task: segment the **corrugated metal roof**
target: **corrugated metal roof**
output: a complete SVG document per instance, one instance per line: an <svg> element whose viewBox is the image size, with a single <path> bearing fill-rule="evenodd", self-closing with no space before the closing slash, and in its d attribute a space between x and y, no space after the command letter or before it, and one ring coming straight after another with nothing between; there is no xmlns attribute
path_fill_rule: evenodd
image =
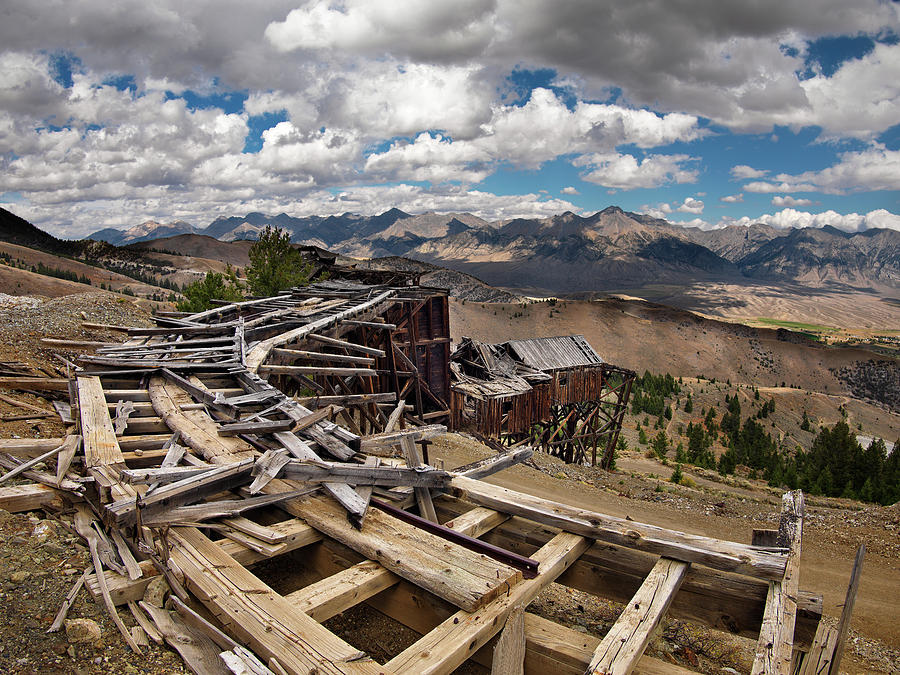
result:
<svg viewBox="0 0 900 675"><path fill-rule="evenodd" d="M523 340L512 340L506 343L514 356L530 367L543 371L561 369L580 366L602 364L603 360L594 350L582 334L565 336L538 338Z"/></svg>

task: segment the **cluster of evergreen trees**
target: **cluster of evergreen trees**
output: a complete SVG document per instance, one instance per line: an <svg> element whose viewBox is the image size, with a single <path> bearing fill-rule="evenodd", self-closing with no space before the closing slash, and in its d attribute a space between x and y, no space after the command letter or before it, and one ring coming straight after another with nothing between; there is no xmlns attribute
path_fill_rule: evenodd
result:
<svg viewBox="0 0 900 675"><path fill-rule="evenodd" d="M822 427L807 452L798 447L794 453L783 450L757 420L773 411L774 403L764 403L761 410L768 411L765 415L758 414L741 421L741 405L736 396L726 399L728 408L719 422L719 427L726 437L727 449L715 463L711 451L712 438L701 425L689 424L687 432L689 443L687 451L675 460L710 468L714 465L722 475L732 473L738 465L745 465L758 472L772 485L800 489L814 495L849 498L888 505L900 501L900 454L894 452L888 456L885 441L876 438L866 449L861 446L845 421L839 421L833 428Z"/></svg>
<svg viewBox="0 0 900 675"><path fill-rule="evenodd" d="M680 393L681 387L674 377L668 373L661 375L655 375L646 370L643 375L635 378L632 390L632 413L636 415L643 413L650 415L663 416L666 411L666 405L665 398ZM671 418L671 409L666 417Z"/></svg>

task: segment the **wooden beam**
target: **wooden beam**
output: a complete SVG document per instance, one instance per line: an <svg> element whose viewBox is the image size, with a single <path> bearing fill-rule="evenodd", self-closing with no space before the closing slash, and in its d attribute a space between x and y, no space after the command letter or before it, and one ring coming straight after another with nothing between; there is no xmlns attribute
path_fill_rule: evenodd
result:
<svg viewBox="0 0 900 675"><path fill-rule="evenodd" d="M526 672L537 673L551 673L555 675L583 675L600 640L592 635L576 631L531 613L525 613L525 623L526 650L525 663ZM637 675L693 675L694 671L644 655L639 660L633 672Z"/></svg>
<svg viewBox="0 0 900 675"><path fill-rule="evenodd" d="M629 675L641 657L654 631L660 623L679 588L690 564L661 557L638 591L627 605L613 626L595 650L589 666L586 672L592 675Z"/></svg>
<svg viewBox="0 0 900 675"><path fill-rule="evenodd" d="M786 561L785 556L755 549L751 546L685 533L593 512L464 477L455 477L451 482L451 493L476 504L526 518L596 539L688 562L695 562L715 568L772 579L783 575Z"/></svg>
<svg viewBox="0 0 900 675"><path fill-rule="evenodd" d="M171 528L168 537L172 547L170 558L184 575L187 586L229 630L266 659L275 658L290 673L378 673L382 671L376 663L329 631L316 621L291 607L289 603L195 528Z"/></svg>
<svg viewBox="0 0 900 675"><path fill-rule="evenodd" d="M0 377L0 389L32 390L49 391L68 391L68 378L32 377Z"/></svg>
<svg viewBox="0 0 900 675"><path fill-rule="evenodd" d="M246 366L251 372L257 372L272 349L290 342L306 338L318 331L326 329L334 325L343 319L351 318L363 312L376 308L396 294L395 290L389 289L371 299L347 309L314 321L300 327L261 341L251 348L245 358Z"/></svg>
<svg viewBox="0 0 900 675"><path fill-rule="evenodd" d="M829 675L838 675L840 664L842 660L845 645L850 626L850 621L856 598L860 581L863 562L866 550L865 541L859 547L856 555L840 619L838 625L838 633L832 660L829 669Z"/></svg>
<svg viewBox="0 0 900 675"><path fill-rule="evenodd" d="M62 501L59 493L54 488L41 484L24 484L0 488L0 508L11 513L16 513L41 509L46 506L51 506L55 508L62 508Z"/></svg>
<svg viewBox="0 0 900 675"><path fill-rule="evenodd" d="M309 340L332 346L370 355L375 357L384 358L386 354L383 350L350 342L313 333L306 336Z"/></svg>
<svg viewBox="0 0 900 675"><path fill-rule="evenodd" d="M369 368L338 367L302 366L276 365L263 364L258 367L259 372L273 374L292 374L315 375L347 376L368 377L375 377L382 372Z"/></svg>
<svg viewBox="0 0 900 675"><path fill-rule="evenodd" d="M319 361L331 363L348 363L369 366L375 366L375 358L344 355L282 348L274 348L271 353L277 356L281 356L296 360L304 360Z"/></svg>
<svg viewBox="0 0 900 675"><path fill-rule="evenodd" d="M301 610L319 621L324 621L400 582L401 578L377 563L367 560L285 596ZM507 516L485 509L477 508L444 525L470 536L477 537L506 520Z"/></svg>
<svg viewBox="0 0 900 675"><path fill-rule="evenodd" d="M519 607L514 610L508 618L498 641L494 648L492 662L491 675L523 675L526 646L523 609Z"/></svg>
<svg viewBox="0 0 900 675"><path fill-rule="evenodd" d="M446 427L443 425L429 425L397 431L377 434L361 437L360 442L360 448L364 451L372 451L378 448L400 444L402 439L408 438L414 441L418 441L428 439L446 433Z"/></svg>
<svg viewBox="0 0 900 675"><path fill-rule="evenodd" d="M783 494L783 506L779 529L779 544L789 548L785 570L782 578L770 583L756 654L751 675L789 675L791 668L794 627L796 618L802 531L805 506L802 492L798 490Z"/></svg>
<svg viewBox="0 0 900 675"><path fill-rule="evenodd" d="M460 611L446 620L422 638L385 664L386 668L399 674L406 673L421 675L452 672L502 628L511 611L519 606L525 606L577 559L589 547L590 539L564 532L559 534L535 554L534 558L540 561L540 574L535 578L521 582L475 613Z"/></svg>
<svg viewBox="0 0 900 675"><path fill-rule="evenodd" d="M336 395L308 397L300 397L293 399L298 403L305 406L312 404L318 407L325 405L333 404L345 406L365 405L371 403L388 403L396 401L397 397L396 393L388 392L389 393Z"/></svg>
<svg viewBox="0 0 900 675"><path fill-rule="evenodd" d="M437 523L438 521L429 489L426 487L414 487L414 491L419 510L419 514L424 518L432 522ZM407 463L408 467L415 469L422 466L421 457L417 449L413 440L408 436L403 436L400 441L400 445Z"/></svg>

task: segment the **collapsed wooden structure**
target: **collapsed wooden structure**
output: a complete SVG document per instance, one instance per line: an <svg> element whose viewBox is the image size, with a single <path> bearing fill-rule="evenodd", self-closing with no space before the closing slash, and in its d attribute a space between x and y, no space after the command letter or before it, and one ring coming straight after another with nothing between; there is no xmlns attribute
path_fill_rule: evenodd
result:
<svg viewBox="0 0 900 675"><path fill-rule="evenodd" d="M500 440L511 446L530 442L567 462L596 464L599 447L602 468L610 467L635 376L633 371L605 363L582 335L563 336L510 341L500 344L487 344L466 337L451 356L452 385L450 406L452 428L462 428L469 422L482 435Z"/></svg>
<svg viewBox="0 0 900 675"><path fill-rule="evenodd" d="M735 543L625 520L520 493L479 480L530 456L531 448L517 448L449 472L428 466L418 448L445 428L430 421L425 402L440 384L431 380L427 349L448 344L422 333L428 321L440 322L441 294L413 287L352 287L331 282L271 298L231 304L187 317L159 317L157 328L128 328L125 344L94 344L67 382L73 414L72 432L64 439L2 441L6 463L34 483L0 490L0 507L74 511L74 524L90 547L94 570L79 579L105 604L134 650L141 631L176 648L195 672L310 673L449 673L469 659L500 672L621 673L676 673L689 671L643 654L655 630L667 615L759 640L754 673L820 672L835 650L820 626L821 598L798 586L804 499L799 492L786 494L779 531L757 531L751 544ZM583 634L527 612L528 604L553 581L626 604L624 610L604 639ZM381 664L321 623L363 602L422 636ZM141 601L154 578L164 578L173 593L167 610ZM258 562L290 557L276 588L254 571ZM391 394L368 391L367 383L381 377L397 387ZM126 606L141 628L128 630L118 615ZM407 371L389 367L389 354L408 358ZM56 457L56 474L33 468ZM308 364L289 371L281 359ZM407 339L393 342L405 321Z"/></svg>

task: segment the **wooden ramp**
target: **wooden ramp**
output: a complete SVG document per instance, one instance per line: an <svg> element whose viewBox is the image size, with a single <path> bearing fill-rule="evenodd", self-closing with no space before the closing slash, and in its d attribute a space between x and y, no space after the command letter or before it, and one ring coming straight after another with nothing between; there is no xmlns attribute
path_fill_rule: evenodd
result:
<svg viewBox="0 0 900 675"><path fill-rule="evenodd" d="M28 506L85 498L78 516L96 561L85 583L116 614L127 609L143 624L175 640L182 620L206 645L192 667L202 673L210 654L221 654L219 667L238 659L250 673L450 673L470 659L501 673L681 673L687 669L645 655L655 631L669 616L759 640L753 673L789 673L793 665L832 662L844 639L840 631L818 631L822 599L799 587L803 502L801 493L785 494L779 531L758 532L753 543L730 542L629 521L516 492L479 480L531 456L526 447L448 473L428 465L427 442L445 429L428 418L429 383L418 342L426 324L414 316L430 297L426 289L330 284L276 297L226 305L197 315L165 319L158 329L131 329L128 343L100 348L84 360L71 388L82 445L76 461L59 478L24 472L56 486L0 488L0 502ZM606 636L587 636L529 613L528 605L553 581L624 604L622 613ZM382 664L354 645L354 635L337 636L322 623L364 603L421 636ZM151 580L163 574L176 597L177 612L145 611L137 604ZM34 456L62 447L64 439L15 445L16 456ZM287 578L268 584L255 566L281 557ZM386 338L402 322L404 334L406 353ZM388 355L412 364L405 378L388 363ZM285 358L302 360L304 371L274 369ZM361 330L381 342L360 341Z"/></svg>

